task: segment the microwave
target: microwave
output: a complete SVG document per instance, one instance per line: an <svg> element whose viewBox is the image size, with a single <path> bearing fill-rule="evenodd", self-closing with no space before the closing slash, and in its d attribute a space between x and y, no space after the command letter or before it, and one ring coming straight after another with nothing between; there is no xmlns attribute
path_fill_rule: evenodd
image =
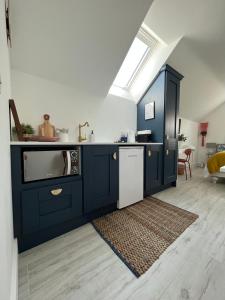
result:
<svg viewBox="0 0 225 300"><path fill-rule="evenodd" d="M39 150L34 150L36 149L31 150L23 151L22 156L23 154L23 180L25 183L35 181L67 176L75 176L81 174L80 153L80 147L76 146L71 149L61 149L57 150L55 149L47 150L43 149Z"/></svg>

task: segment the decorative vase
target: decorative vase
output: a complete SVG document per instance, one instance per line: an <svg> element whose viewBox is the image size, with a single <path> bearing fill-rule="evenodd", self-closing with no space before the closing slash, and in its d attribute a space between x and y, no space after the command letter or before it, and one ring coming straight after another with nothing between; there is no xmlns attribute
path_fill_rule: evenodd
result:
<svg viewBox="0 0 225 300"><path fill-rule="evenodd" d="M69 142L69 134L65 132L59 132L59 136L60 142L66 143L64 142Z"/></svg>

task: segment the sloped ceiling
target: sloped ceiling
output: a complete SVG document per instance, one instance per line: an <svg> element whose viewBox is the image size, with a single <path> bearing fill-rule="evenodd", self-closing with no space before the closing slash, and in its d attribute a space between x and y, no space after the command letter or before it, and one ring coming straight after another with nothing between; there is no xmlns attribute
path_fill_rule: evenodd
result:
<svg viewBox="0 0 225 300"><path fill-rule="evenodd" d="M31 0L10 0L11 9L12 46L11 56L12 68L34 75L72 86L78 89L87 91L99 96L106 96L109 89L144 18L153 0L57 0L47 0L43 1Z"/></svg>
<svg viewBox="0 0 225 300"><path fill-rule="evenodd" d="M191 0L187 1L175 0L166 1L162 0L155 0L145 19L145 23L158 35L166 42L169 43L181 36L184 37L177 47L170 56L167 62L184 75L181 87L181 97L180 116L196 121L204 120L205 116L225 101L225 61L224 57L225 51L225 0Z"/></svg>

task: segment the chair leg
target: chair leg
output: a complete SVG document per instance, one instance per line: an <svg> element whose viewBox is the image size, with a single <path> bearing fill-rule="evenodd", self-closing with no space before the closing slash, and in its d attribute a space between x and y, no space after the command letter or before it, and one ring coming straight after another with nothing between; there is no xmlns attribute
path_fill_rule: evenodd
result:
<svg viewBox="0 0 225 300"><path fill-rule="evenodd" d="M192 178L192 174L190 162L188 163L189 165L190 178Z"/></svg>
<svg viewBox="0 0 225 300"><path fill-rule="evenodd" d="M187 179L187 167L185 162L185 171L186 181Z"/></svg>

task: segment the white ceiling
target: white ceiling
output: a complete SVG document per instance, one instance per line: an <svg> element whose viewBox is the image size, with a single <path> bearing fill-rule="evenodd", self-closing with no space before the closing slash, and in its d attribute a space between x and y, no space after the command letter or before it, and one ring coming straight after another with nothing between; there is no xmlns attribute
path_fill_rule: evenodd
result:
<svg viewBox="0 0 225 300"><path fill-rule="evenodd" d="M203 120L208 113L220 105L225 101L225 26L225 0L172 0L168 1L162 0L155 0L152 5L150 10L146 17L145 22L149 27L167 43L170 43L179 37L184 36L183 40L179 44L173 52L168 60L171 65L184 75L181 87L181 103L180 112L181 116L197 121Z"/></svg>
<svg viewBox="0 0 225 300"><path fill-rule="evenodd" d="M70 85L78 89L85 90L100 96L106 95L141 24L153 0L57 0L47 0L43 1L31 0L11 0L12 47L11 56L12 68L28 73L39 76L65 84Z"/></svg>
<svg viewBox="0 0 225 300"><path fill-rule="evenodd" d="M100 96L106 95L147 12L153 0L54 0L47 0L43 2L35 0L11 0L11 18L13 47L11 53L12 67L18 70L59 82L87 92ZM169 45L183 35L184 37L172 53L167 62L184 75L181 87L181 97L180 116L197 121L203 120L206 115L225 101L225 61L224 57L225 49L225 0L154 0L144 22L152 30Z"/></svg>

